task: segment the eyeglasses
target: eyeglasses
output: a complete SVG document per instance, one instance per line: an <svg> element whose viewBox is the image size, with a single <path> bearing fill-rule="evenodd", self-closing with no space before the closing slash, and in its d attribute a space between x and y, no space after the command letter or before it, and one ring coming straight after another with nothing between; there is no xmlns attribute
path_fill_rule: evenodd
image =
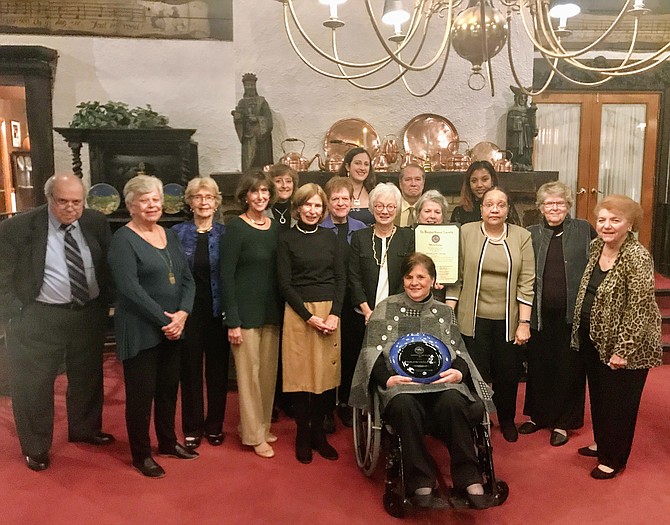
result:
<svg viewBox="0 0 670 525"><path fill-rule="evenodd" d="M566 202L562 201L552 201L550 202L545 202L541 205L545 208L549 209L554 208L559 209L563 209L567 207Z"/></svg>
<svg viewBox="0 0 670 525"><path fill-rule="evenodd" d="M71 200L59 198L52 196L53 202L60 208L64 209L71 205L74 208L80 208L83 204L83 200L79 199Z"/></svg>
<svg viewBox="0 0 670 525"><path fill-rule="evenodd" d="M508 204L504 202L496 203L490 202L486 202L482 204L482 207L489 209L496 207L501 210L507 209L508 205Z"/></svg>
<svg viewBox="0 0 670 525"><path fill-rule="evenodd" d="M215 200L215 196L208 194L204 195L198 194L191 196L191 200L199 202L212 202Z"/></svg>
<svg viewBox="0 0 670 525"><path fill-rule="evenodd" d="M396 209L398 207L394 204L388 204L384 205L384 204L379 203L374 205L374 210L378 212L382 212L385 208L389 213L393 213Z"/></svg>

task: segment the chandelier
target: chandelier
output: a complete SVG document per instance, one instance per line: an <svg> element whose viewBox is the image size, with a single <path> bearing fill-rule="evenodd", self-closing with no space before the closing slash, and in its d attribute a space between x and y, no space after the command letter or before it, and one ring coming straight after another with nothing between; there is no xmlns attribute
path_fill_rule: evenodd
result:
<svg viewBox="0 0 670 525"><path fill-rule="evenodd" d="M670 57L670 41L657 50L640 55L636 51L641 17L650 11L642 0L624 0L619 13L598 38L580 49L567 50L562 41L572 33L567 27L567 19L581 12L575 0L384 0L382 9L382 0L352 0L364 5L371 30L369 46L379 45L381 56L368 60L351 60L340 56L338 33L346 24L347 6L342 6L347 0L324 0L312 1L311 11L329 8L329 17L322 24L329 36L330 44L321 46L308 34L300 20L294 5L305 0L277 0L283 3L284 26L292 48L304 63L316 72L329 78L345 80L358 88L369 90L382 89L400 80L412 95L422 97L433 91L443 78L451 49L473 65L467 84L472 90L482 90L488 83L493 97L495 90L491 60L506 47L509 64L514 81L525 94L532 96L542 94L556 74L581 86L597 86L615 78L644 72L662 63ZM546 59L550 67L550 74L544 85L536 90L523 86L515 67L512 49L512 23L520 23L535 52ZM621 23L633 20L627 51L615 64L586 62L584 56L606 40ZM420 92L410 86L407 77L414 73L425 71L434 67L438 70L430 87ZM579 80L567 72L565 65L594 74L593 81ZM319 66L308 58L303 48L317 55ZM434 49L423 50L428 41L434 44ZM298 45L298 36L304 42L301 49ZM330 70L319 67L331 63ZM427 38L429 33L438 37Z"/></svg>

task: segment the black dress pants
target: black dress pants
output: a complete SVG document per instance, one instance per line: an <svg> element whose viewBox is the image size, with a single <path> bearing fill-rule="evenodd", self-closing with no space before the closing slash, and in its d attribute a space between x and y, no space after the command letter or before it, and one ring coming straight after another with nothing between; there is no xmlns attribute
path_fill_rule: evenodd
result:
<svg viewBox="0 0 670 525"><path fill-rule="evenodd" d="M182 425L184 435L198 437L207 434L213 435L222 433L228 386L228 371L230 346L220 318L212 317L210 312L204 313L195 312L187 318L185 328L185 338L181 355L181 379ZM203 358L206 385L207 413L205 417L203 386Z"/></svg>
<svg viewBox="0 0 670 525"><path fill-rule="evenodd" d="M464 489L473 483L482 483L482 478L474 446L472 428L483 417L483 406L479 403L473 403L456 390L447 390L442 392L418 394L400 394L393 397L384 410L383 419L392 426L401 440L402 448L402 459L406 493L411 496L418 488L428 487L434 488L436 480L436 469L434 461L426 447L424 435L430 433L445 443L450 453L451 477L455 488Z"/></svg>
<svg viewBox="0 0 670 525"><path fill-rule="evenodd" d="M356 366L363 342L365 331L365 317L354 310L353 306L346 304L342 308L341 327L341 383L338 389L338 402L344 404L348 403L354 371Z"/></svg>
<svg viewBox="0 0 670 525"><path fill-rule="evenodd" d="M613 469L618 470L626 466L632 446L641 397L648 373L648 369L619 369L613 370L603 363L588 334L588 323L580 327L580 353L584 361L588 382L594 436L597 446L599 462Z"/></svg>
<svg viewBox="0 0 670 525"><path fill-rule="evenodd" d="M12 319L8 332L8 344L13 412L18 436L23 454L31 456L48 453L52 445L54 412L54 382L61 365L65 362L68 381L66 396L68 423L68 436L71 441L91 438L102 429L103 386L102 355L107 312L106 307L95 300L80 309L75 310L35 303L25 306L19 318Z"/></svg>
<svg viewBox="0 0 670 525"><path fill-rule="evenodd" d="M177 394L179 383L179 372L181 341L172 341L164 340L155 347L139 351L137 356L123 361L126 399L126 422L133 461L141 461L152 455L149 431L152 407L154 405L154 422L159 450L173 450L177 442L174 426Z"/></svg>
<svg viewBox="0 0 670 525"><path fill-rule="evenodd" d="M484 380L492 385L494 393L493 398L497 411L499 423L509 423L514 421L515 416L518 385L522 370L523 362L521 347L506 339L506 320L491 320L477 317L475 327L475 337L463 336L468 351Z"/></svg>
<svg viewBox="0 0 670 525"><path fill-rule="evenodd" d="M570 348L572 324L565 323L566 313L565 309L544 309L542 313L542 331L533 330L528 345L528 375L524 411L535 423L542 427L569 429L577 429L583 427L586 383L584 364L579 353Z"/></svg>

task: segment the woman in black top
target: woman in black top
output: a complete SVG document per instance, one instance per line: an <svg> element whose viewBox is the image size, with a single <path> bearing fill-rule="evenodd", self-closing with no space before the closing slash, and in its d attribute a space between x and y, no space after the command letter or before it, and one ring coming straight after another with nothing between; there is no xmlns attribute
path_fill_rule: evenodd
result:
<svg viewBox="0 0 670 525"><path fill-rule="evenodd" d="M295 220L292 220L291 213L291 200L298 187L299 183L298 173L287 165L283 164L273 164L268 171L268 175L275 185L276 197L274 201L266 210L266 215L271 218L274 218L278 225L280 232L286 231L295 224Z"/></svg>
<svg viewBox="0 0 670 525"><path fill-rule="evenodd" d="M193 212L193 220L176 225L171 228L178 236L195 280L196 290L193 312L186 321L186 339L181 358L182 427L185 437L185 447L195 449L200 445L203 434L211 445L218 446L224 442L223 425L226 405L228 369L230 347L223 331L219 287L219 240L225 229L223 225L214 221L214 215L221 201L218 185L211 177L195 177L188 183L184 199ZM203 356L206 362L205 372L207 403L207 413L205 417L203 389Z"/></svg>
<svg viewBox="0 0 670 525"><path fill-rule="evenodd" d="M485 192L492 187L499 187L498 175L491 163L485 160L473 162L465 172L460 194L460 205L455 207L451 216L451 222L455 223L464 224L472 222L477 222L482 219L481 212L481 200ZM511 224L521 224L519 217L514 207L512 201L510 203L507 220Z"/></svg>
<svg viewBox="0 0 670 525"><path fill-rule="evenodd" d="M327 442L322 423L329 404L324 392L338 386L340 381L340 335L339 320L345 289L345 268L342 258L338 256L336 235L332 231L318 226L326 215L326 195L318 185L310 183L300 188L293 197L292 213L298 224L280 237L278 248L278 281L280 290L287 303L284 316L282 347L283 383L285 392L294 392L294 407L297 426L296 457L300 462L309 463L312 459L312 448L316 449L324 458L334 460L338 458L336 450Z"/></svg>
<svg viewBox="0 0 670 525"><path fill-rule="evenodd" d="M586 220L570 218L569 211L572 205L572 191L563 183L555 181L541 185L537 193L537 204L543 216L542 223L529 227L535 255L536 267L535 292L531 317L531 337L528 343L528 374L524 412L532 418L519 427L519 434L529 434L546 427L552 429L550 440L552 446L563 446L568 440L568 430L580 429L583 425L585 397L585 372L578 354L570 349L570 339L575 303L580 280L588 261L590 242L597 234Z"/></svg>
<svg viewBox="0 0 670 525"><path fill-rule="evenodd" d="M348 151L338 172L338 176L345 176L350 178L353 186L353 195L351 209L349 213L351 217L368 225L372 224L374 220L369 208L369 194L376 185L376 176L372 164L372 159L369 153L363 147L358 147Z"/></svg>

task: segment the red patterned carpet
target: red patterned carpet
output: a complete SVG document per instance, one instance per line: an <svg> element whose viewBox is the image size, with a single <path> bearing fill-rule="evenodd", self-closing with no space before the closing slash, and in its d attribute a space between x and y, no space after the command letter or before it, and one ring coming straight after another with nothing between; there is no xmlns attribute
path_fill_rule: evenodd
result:
<svg viewBox="0 0 670 525"><path fill-rule="evenodd" d="M241 446L234 432L238 416L236 393L230 395L226 423L227 440L219 449L203 444L200 459L193 461L159 458L168 475L159 481L146 479L131 469L123 418L124 395L121 368L112 356L105 360L106 397L104 430L114 433L118 442L107 449L67 443L64 400L65 380L60 378L57 384L56 424L51 469L36 474L25 467L15 434L9 397L0 397L0 482L3 489L0 507L0 523L9 525L60 524L118 525L123 524L269 524L306 525L399 523L384 512L380 498L383 490L381 471L371 480L359 473L353 457L351 431L340 427L331 441L341 453L340 461L330 462L317 456L311 465L298 464L293 455L294 424L284 418L273 428L279 439L274 460L263 460ZM651 371L643 399L636 440L627 470L615 480L595 481L588 474L596 461L576 455L576 449L591 442L590 427L585 427L562 448L549 447L547 430L521 437L515 445L505 442L496 429L493 434L494 453L498 475L510 484L510 497L503 506L485 511L460 510L425 513L407 519L407 523L502 524L590 524L629 525L666 522L670 503L670 365ZM446 465L449 455L435 442L436 460Z"/></svg>

